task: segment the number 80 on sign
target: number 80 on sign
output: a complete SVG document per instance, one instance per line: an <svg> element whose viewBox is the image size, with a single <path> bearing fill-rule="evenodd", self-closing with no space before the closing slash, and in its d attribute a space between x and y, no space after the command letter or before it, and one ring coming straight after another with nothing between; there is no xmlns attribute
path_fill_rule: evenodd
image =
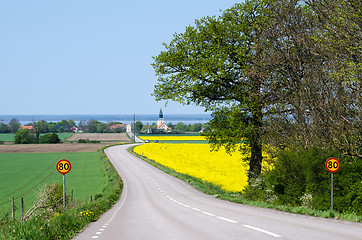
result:
<svg viewBox="0 0 362 240"><path fill-rule="evenodd" d="M57 171L62 174L67 174L71 169L71 165L69 161L65 159L63 159L59 161L58 162L56 166Z"/></svg>
<svg viewBox="0 0 362 240"><path fill-rule="evenodd" d="M333 173L338 171L340 167L340 163L338 159L336 158L329 158L326 162L326 168L328 171Z"/></svg>

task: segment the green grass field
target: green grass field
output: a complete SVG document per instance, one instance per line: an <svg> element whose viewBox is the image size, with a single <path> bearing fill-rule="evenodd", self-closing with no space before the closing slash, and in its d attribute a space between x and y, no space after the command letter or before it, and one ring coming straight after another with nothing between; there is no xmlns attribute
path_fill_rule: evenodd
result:
<svg viewBox="0 0 362 240"><path fill-rule="evenodd" d="M63 141L64 141L72 136L74 133L70 133L64 132L66 133L57 133L60 140Z"/></svg>
<svg viewBox="0 0 362 240"><path fill-rule="evenodd" d="M14 140L14 138L15 134L11 133L3 133L1 134L0 135L0 141L7 142L13 142Z"/></svg>
<svg viewBox="0 0 362 240"><path fill-rule="evenodd" d="M24 195L24 208L27 210L34 204L35 196L39 189L47 183L58 182L62 185L63 175L57 172L56 167L57 162L62 159L68 159L72 166L70 172L65 175L67 193L74 192L74 199L84 200L88 200L90 196L95 196L95 194L101 193L107 182L107 178L105 174L105 170L97 152L83 152L79 153L0 153L0 167L1 171L0 178L0 217L11 211L11 198L15 197L15 204L18 209L16 216L20 216L20 198Z"/></svg>
<svg viewBox="0 0 362 240"><path fill-rule="evenodd" d="M0 134L0 141L7 142L14 142L14 140L15 134L13 133L8 133L4 134ZM72 136L75 133L57 133L59 137L60 140L63 141Z"/></svg>

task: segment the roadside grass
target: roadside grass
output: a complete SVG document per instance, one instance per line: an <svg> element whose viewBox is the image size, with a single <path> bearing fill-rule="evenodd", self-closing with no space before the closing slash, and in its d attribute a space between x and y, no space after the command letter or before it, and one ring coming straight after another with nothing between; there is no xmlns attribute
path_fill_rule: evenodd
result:
<svg viewBox="0 0 362 240"><path fill-rule="evenodd" d="M105 177L106 181L101 192L97 194L92 202L85 200L75 202L72 208L66 209L54 214L54 215L51 219L41 218L31 218L30 220L22 222L18 220L2 219L0 223L0 239L40 239L44 240L49 239L71 239L89 223L95 221L119 199L123 186L121 179L112 165L104 153L105 147L98 150L102 171ZM83 184L93 185L89 183L89 179L88 179L82 181ZM71 172L74 171L73 166Z"/></svg>
<svg viewBox="0 0 362 240"><path fill-rule="evenodd" d="M151 159L149 159L135 152L134 151L135 146L128 149L128 151L139 158L147 162L170 175L178 178L186 182L191 185L196 189L206 194L211 195L217 198L229 201L246 205L277 210L287 212L304 215L326 218L331 218L349 221L358 222L362 222L362 217L352 212L344 212L342 213L330 210L326 211L322 211L303 207L297 207L282 205L277 205L266 202L252 201L248 200L243 197L242 192L231 192L223 190L220 186L214 185L214 184L189 175L180 173L157 162Z"/></svg>
<svg viewBox="0 0 362 240"><path fill-rule="evenodd" d="M14 197L17 208L16 217L19 218L20 214L20 203L21 197L24 197L24 211L26 211L34 204L35 198L35 194L39 188L45 184L56 182L62 183L62 175L56 171L56 163L61 159L66 159L70 161L72 166L71 171L65 176L68 195L73 189L74 198L78 199L82 201L89 199L89 197L101 193L107 182L107 179L103 165L99 158L98 152L75 152L73 153L0 153L0 169L2 169L2 173L0 176L1 187L0 185L0 210L1 216L11 211L11 198Z"/></svg>

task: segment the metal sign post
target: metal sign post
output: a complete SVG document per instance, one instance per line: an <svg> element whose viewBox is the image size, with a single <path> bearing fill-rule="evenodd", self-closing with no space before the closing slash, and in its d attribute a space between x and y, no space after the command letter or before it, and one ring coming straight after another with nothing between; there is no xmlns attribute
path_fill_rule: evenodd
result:
<svg viewBox="0 0 362 240"><path fill-rule="evenodd" d="M329 158L326 162L325 164L326 168L330 173L331 171L331 209L333 212L333 173L338 171L340 167L340 163L338 159L336 158Z"/></svg>
<svg viewBox="0 0 362 240"><path fill-rule="evenodd" d="M65 174L67 174L71 169L71 165L69 161L65 159L63 159L59 161L56 166L57 171L63 175L63 206L65 209L66 205L66 196L65 179Z"/></svg>
<svg viewBox="0 0 362 240"><path fill-rule="evenodd" d="M333 212L333 173L331 173L331 209Z"/></svg>
<svg viewBox="0 0 362 240"><path fill-rule="evenodd" d="M63 174L63 204L64 210L66 207L66 196L65 181L65 174Z"/></svg>

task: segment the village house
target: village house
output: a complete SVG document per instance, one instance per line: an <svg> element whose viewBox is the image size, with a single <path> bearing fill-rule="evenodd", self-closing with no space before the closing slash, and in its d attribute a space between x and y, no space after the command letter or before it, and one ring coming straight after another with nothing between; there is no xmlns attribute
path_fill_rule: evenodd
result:
<svg viewBox="0 0 362 240"><path fill-rule="evenodd" d="M82 130L74 126L71 128L71 132L75 133L78 132L82 132Z"/></svg>
<svg viewBox="0 0 362 240"><path fill-rule="evenodd" d="M21 129L34 130L34 127L32 126L20 126L20 130Z"/></svg>
<svg viewBox="0 0 362 240"><path fill-rule="evenodd" d="M113 131L117 129L122 129L127 130L128 128L128 124L114 124L110 126L109 129L109 130Z"/></svg>

